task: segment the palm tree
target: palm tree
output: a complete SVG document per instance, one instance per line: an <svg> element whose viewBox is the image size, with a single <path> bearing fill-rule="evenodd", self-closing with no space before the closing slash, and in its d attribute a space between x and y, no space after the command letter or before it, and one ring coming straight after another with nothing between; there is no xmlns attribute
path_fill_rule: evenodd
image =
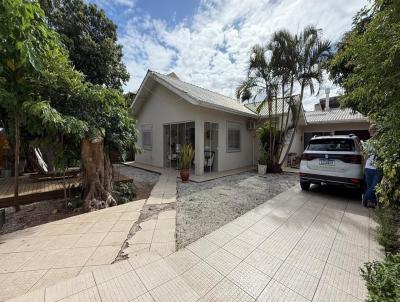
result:
<svg viewBox="0 0 400 302"><path fill-rule="evenodd" d="M260 45L256 45L252 47L249 63L247 78L237 87L236 92L237 98L243 102L252 99L254 102L257 97L261 96L264 98L257 108L258 113L268 104L268 118L270 123L269 130L269 145L268 155L269 166L273 161L275 151L272 147L274 139L272 134L276 132L272 128L272 106L274 98L276 99L278 86L277 78L272 67L271 61L268 57L269 52L268 48Z"/></svg>
<svg viewBox="0 0 400 302"><path fill-rule="evenodd" d="M297 64L296 59L297 58L296 51L296 37L286 30L281 30L274 33L268 46L268 48L272 53L271 63L275 76L280 80L281 98L281 114L279 130L280 128L278 143L279 141L278 152L279 157L283 147L283 140L286 133L289 122L289 114L294 105L293 91L297 73L296 68ZM289 109L285 120L285 107ZM275 101L275 107L278 103L278 100Z"/></svg>
<svg viewBox="0 0 400 302"><path fill-rule="evenodd" d="M323 64L328 58L330 54L330 42L321 38L321 31L312 26L308 26L299 34L294 35L285 30L275 32L267 46L254 45L252 49L246 78L238 87L236 91L237 98L243 101L254 100L258 97L263 96L263 100L256 109L258 113L268 104L268 121L271 126L270 130L269 159L273 167L282 165L292 145L296 129L302 109L302 104L305 88L309 87L311 94L315 94L315 83L319 86L322 81ZM281 156L283 149L283 142L288 130L290 112L292 116L292 125L293 131L287 148L283 157ZM272 120L272 107L275 99L274 117L278 115L278 93L281 97L282 107L280 114L280 126L276 119ZM272 135L272 125L279 130L278 146L275 145L275 130ZM296 101L294 95L294 90L297 83L301 93ZM284 108L289 108L286 114ZM281 162L277 163L281 157Z"/></svg>
<svg viewBox="0 0 400 302"><path fill-rule="evenodd" d="M299 118L303 109L302 104L305 89L308 87L312 96L315 92L315 84L318 85L317 93L323 80L323 71L325 68L325 63L331 55L331 41L322 39L322 31L317 29L313 26L308 26L298 35L294 36L295 45L294 62L296 62L295 70L296 74L295 76L297 81L300 86L300 92L299 103L296 112L294 112L294 130L292 133L290 141L282 160L279 164L281 166L289 153L294 137Z"/></svg>

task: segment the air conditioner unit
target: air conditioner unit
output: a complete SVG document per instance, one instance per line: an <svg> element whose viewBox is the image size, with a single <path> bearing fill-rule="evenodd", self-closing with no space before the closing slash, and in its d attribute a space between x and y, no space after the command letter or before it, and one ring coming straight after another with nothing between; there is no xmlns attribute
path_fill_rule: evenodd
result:
<svg viewBox="0 0 400 302"><path fill-rule="evenodd" d="M256 120L252 119L248 119L247 124L247 130L255 130L256 128Z"/></svg>

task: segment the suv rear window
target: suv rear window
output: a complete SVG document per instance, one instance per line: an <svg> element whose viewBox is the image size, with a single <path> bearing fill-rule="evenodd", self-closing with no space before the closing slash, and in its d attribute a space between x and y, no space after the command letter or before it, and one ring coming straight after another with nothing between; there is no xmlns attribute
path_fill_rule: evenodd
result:
<svg viewBox="0 0 400 302"><path fill-rule="evenodd" d="M354 141L351 139L329 138L325 138L327 139L317 139L311 140L308 147L307 146L307 150L312 151L355 151L355 148Z"/></svg>

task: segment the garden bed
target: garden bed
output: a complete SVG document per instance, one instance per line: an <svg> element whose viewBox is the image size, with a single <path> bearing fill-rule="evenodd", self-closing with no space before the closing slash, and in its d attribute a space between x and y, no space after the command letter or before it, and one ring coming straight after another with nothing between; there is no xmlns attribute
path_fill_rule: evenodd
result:
<svg viewBox="0 0 400 302"><path fill-rule="evenodd" d="M0 234L4 234L54 221L67 218L73 216L78 215L83 213L83 209L78 207L70 210L65 207L65 201L62 199L51 199L20 206L21 210L16 213L13 207L9 207L5 209L5 223L1 229L0 227ZM158 180L159 176L158 174L130 167L122 166L119 165L114 169L118 172L122 174L133 178L134 191L136 195L133 200L145 199L149 196L152 189Z"/></svg>

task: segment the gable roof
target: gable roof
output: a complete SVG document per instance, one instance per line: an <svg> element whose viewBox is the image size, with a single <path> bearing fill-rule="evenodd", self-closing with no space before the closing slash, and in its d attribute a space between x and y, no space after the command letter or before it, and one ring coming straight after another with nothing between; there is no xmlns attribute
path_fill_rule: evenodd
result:
<svg viewBox="0 0 400 302"><path fill-rule="evenodd" d="M368 122L367 118L359 112L354 112L348 108L343 109L334 109L322 111L305 111L305 115L307 124L323 124L329 123L352 122Z"/></svg>
<svg viewBox="0 0 400 302"><path fill-rule="evenodd" d="M268 117L268 106L263 107L259 114L255 111L261 102L250 103L243 105L234 99L195 85L180 80L175 73L164 75L154 71L148 70L146 75L131 105L131 109L138 110L151 90L146 86L148 82L152 81L163 86L176 94L183 99L194 105L200 106L226 112L255 118L259 117L263 118ZM302 111L306 124L319 124L349 122L367 122L367 118L358 112L354 113L351 109L333 109L325 111ZM278 99L277 104L277 110L278 114L287 113L289 107L286 101L282 106L282 99ZM275 111L275 103L272 104L273 111Z"/></svg>
<svg viewBox="0 0 400 302"><path fill-rule="evenodd" d="M143 81L131 106L132 110L136 110L140 107L146 96L146 88L145 86L148 81L152 80L154 81L175 93L183 99L194 105L195 105L240 115L255 117L258 115L234 99L189 83L180 80L175 74L165 75L149 70L146 75L145 79Z"/></svg>

